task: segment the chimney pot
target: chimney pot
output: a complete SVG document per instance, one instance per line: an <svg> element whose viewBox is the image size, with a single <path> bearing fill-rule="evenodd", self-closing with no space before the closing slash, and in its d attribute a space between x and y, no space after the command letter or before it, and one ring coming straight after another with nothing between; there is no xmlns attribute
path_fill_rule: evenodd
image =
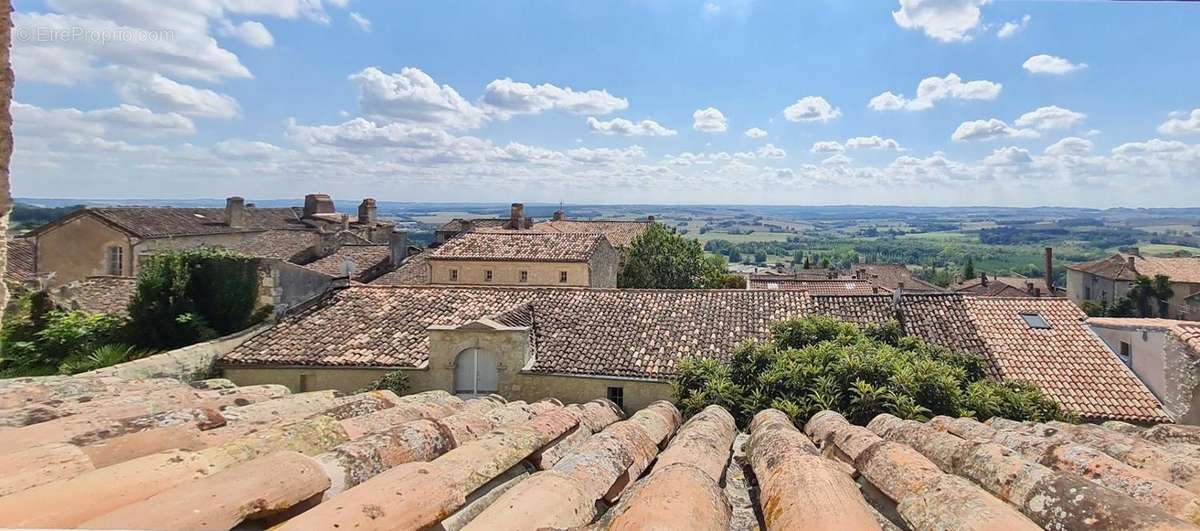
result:
<svg viewBox="0 0 1200 531"><path fill-rule="evenodd" d="M372 198L364 198L358 208L358 223L363 224L372 225L376 223L377 219L377 207L376 200Z"/></svg>
<svg viewBox="0 0 1200 531"><path fill-rule="evenodd" d="M305 201L303 209L303 216L307 218L319 214L330 214L336 211L332 200L328 194L309 194L305 196Z"/></svg>
<svg viewBox="0 0 1200 531"><path fill-rule="evenodd" d="M510 229L518 229L522 228L524 215L524 207L522 203L512 203L510 210L510 219L508 225Z"/></svg>
<svg viewBox="0 0 1200 531"><path fill-rule="evenodd" d="M242 197L234 196L227 198L225 210L226 224L232 228L244 228L246 225L246 215L244 199Z"/></svg>
<svg viewBox="0 0 1200 531"><path fill-rule="evenodd" d="M1044 254L1044 276L1047 292L1049 294L1053 294L1054 290L1053 283L1053 247L1046 246Z"/></svg>
<svg viewBox="0 0 1200 531"><path fill-rule="evenodd" d="M389 245L391 265L396 268L404 261L407 256L408 248L408 234L404 231L394 231L389 234L388 246Z"/></svg>

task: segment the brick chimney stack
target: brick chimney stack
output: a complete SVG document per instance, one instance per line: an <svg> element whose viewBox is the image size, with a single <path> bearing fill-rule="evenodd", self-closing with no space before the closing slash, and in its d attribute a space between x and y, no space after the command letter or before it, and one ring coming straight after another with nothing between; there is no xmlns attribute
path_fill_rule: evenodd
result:
<svg viewBox="0 0 1200 531"><path fill-rule="evenodd" d="M244 198L236 196L227 198L225 212L226 224L232 228L245 228L247 214L246 214Z"/></svg>
<svg viewBox="0 0 1200 531"><path fill-rule="evenodd" d="M524 207L522 203L512 203L510 210L510 219L508 223L508 228L513 229L520 229L523 227L524 213Z"/></svg>
<svg viewBox="0 0 1200 531"><path fill-rule="evenodd" d="M333 201L328 194L309 194L305 196L305 201L303 211L303 216L307 218L311 217L317 214L331 214L336 212Z"/></svg>
<svg viewBox="0 0 1200 531"><path fill-rule="evenodd" d="M376 223L377 219L377 209L376 200L372 198L364 198L358 208L358 223L372 225Z"/></svg>
<svg viewBox="0 0 1200 531"><path fill-rule="evenodd" d="M1054 291L1053 282L1053 248L1048 246L1044 250L1044 276L1048 295L1053 295Z"/></svg>
<svg viewBox="0 0 1200 531"><path fill-rule="evenodd" d="M408 236L407 232L401 231L394 231L389 234L388 246L389 246L391 265L397 266L403 262L407 256L408 248Z"/></svg>

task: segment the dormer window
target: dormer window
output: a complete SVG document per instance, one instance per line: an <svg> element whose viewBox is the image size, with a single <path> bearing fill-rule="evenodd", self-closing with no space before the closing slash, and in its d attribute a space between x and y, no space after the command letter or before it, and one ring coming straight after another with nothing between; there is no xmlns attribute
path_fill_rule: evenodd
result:
<svg viewBox="0 0 1200 531"><path fill-rule="evenodd" d="M1029 312L1031 313L1021 313L1020 316L1031 329L1050 329L1051 327L1047 320L1044 317L1037 313Z"/></svg>

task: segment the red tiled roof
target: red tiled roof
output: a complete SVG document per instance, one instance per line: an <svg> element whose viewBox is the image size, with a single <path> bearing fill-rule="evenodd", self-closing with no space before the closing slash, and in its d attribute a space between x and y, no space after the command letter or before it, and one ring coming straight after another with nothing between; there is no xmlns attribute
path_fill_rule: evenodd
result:
<svg viewBox="0 0 1200 531"><path fill-rule="evenodd" d="M428 258L430 252L426 251L408 256L400 267L368 282L373 285L396 286L416 286L429 284L430 276Z"/></svg>
<svg viewBox="0 0 1200 531"><path fill-rule="evenodd" d="M1070 269L1090 273L1107 279L1133 281L1139 275L1153 277L1160 274L1168 276L1173 282L1200 283L1200 258L1188 257L1147 257L1118 253L1106 258L1067 266ZM1133 257L1133 268L1129 268L1128 259Z"/></svg>
<svg viewBox="0 0 1200 531"><path fill-rule="evenodd" d="M346 259L354 262L354 276L380 266L386 261L390 261L390 247L386 245L343 245L332 254L305 265L308 269L312 269L330 276L336 277L345 276L342 269Z"/></svg>
<svg viewBox="0 0 1200 531"><path fill-rule="evenodd" d="M51 295L58 305L74 310L82 310L94 313L103 313L123 317L127 316L128 306L136 290L137 279L132 277L94 276L61 286Z"/></svg>
<svg viewBox="0 0 1200 531"><path fill-rule="evenodd" d="M230 249L251 256L276 259L288 261L304 253L320 243L320 234L313 230L290 229L292 230L271 230L265 231L242 243L231 246Z"/></svg>
<svg viewBox="0 0 1200 531"><path fill-rule="evenodd" d="M7 258L5 274L5 280L19 283L31 280L36 276L34 272L35 254L32 240L24 238L12 238L7 240Z"/></svg>
<svg viewBox="0 0 1200 531"><path fill-rule="evenodd" d="M866 269L867 279L874 284L892 291L898 288L903 283L905 292L944 292L944 289L915 277L905 264L856 264L853 269Z"/></svg>
<svg viewBox="0 0 1200 531"><path fill-rule="evenodd" d="M584 262L590 259L597 248L606 242L604 235L592 233L549 233L525 231L491 230L482 230L462 234L446 242L431 252L429 260L466 260Z"/></svg>
<svg viewBox="0 0 1200 531"><path fill-rule="evenodd" d="M812 279L772 278L752 277L749 282L748 289L779 290L798 290L807 291L816 295L868 295L882 293L886 293L890 291L874 285L868 281L849 279Z"/></svg>
<svg viewBox="0 0 1200 531"><path fill-rule="evenodd" d="M650 222L644 221L600 220L559 220L534 223L532 231L563 233L584 233L603 234L613 247L628 247L632 244L633 240L650 226Z"/></svg>
<svg viewBox="0 0 1200 531"><path fill-rule="evenodd" d="M226 224L224 208L129 207L86 208L79 212L94 214L138 237L149 238L189 235L215 234L305 227L299 217L297 210L292 208L246 208L246 228L232 228Z"/></svg>
<svg viewBox="0 0 1200 531"><path fill-rule="evenodd" d="M1140 381L1087 327L1085 313L1068 300L1051 298L1007 298L969 297L965 299L967 310L987 348L999 374L1003 379L1022 380L1037 384L1047 394L1071 410L1081 412L1085 418L1101 418L1140 421L1160 421L1169 420L1156 399ZM1036 329L1029 326L1021 316L1026 313L1039 315L1049 323L1050 329Z"/></svg>

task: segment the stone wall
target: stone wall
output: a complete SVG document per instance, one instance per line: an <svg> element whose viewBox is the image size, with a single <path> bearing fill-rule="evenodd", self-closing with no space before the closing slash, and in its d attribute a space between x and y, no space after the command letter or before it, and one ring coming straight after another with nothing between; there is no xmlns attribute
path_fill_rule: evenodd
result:
<svg viewBox="0 0 1200 531"><path fill-rule="evenodd" d="M585 287L589 285L591 276L588 263L580 262L519 262L497 261L441 260L429 259L431 275L430 283L437 285L562 286ZM450 281L450 270L458 270L458 281ZM528 271L528 282L520 282L520 271ZM560 274L563 270L568 273L567 283L560 283ZM485 281L487 269L493 272L492 282Z"/></svg>
<svg viewBox="0 0 1200 531"><path fill-rule="evenodd" d="M7 234L8 217L11 207L9 173L9 165L13 149L12 120L10 110L14 77L10 64L10 46L12 26L11 19L11 2L6 0L0 8L0 39L4 44L0 49L0 234ZM0 238L0 278L3 278L7 259L6 238ZM0 280L0 319L2 319L8 296L7 286Z"/></svg>
<svg viewBox="0 0 1200 531"><path fill-rule="evenodd" d="M1164 388L1159 397L1170 415L1180 424L1200 424L1200 362L1193 351L1176 337L1174 333L1168 333L1163 342L1162 357L1164 365Z"/></svg>
<svg viewBox="0 0 1200 531"><path fill-rule="evenodd" d="M259 306L272 305L275 309L275 315L280 315L303 305L327 292L335 282L334 278L310 269L284 261L272 259L261 259L259 269Z"/></svg>
<svg viewBox="0 0 1200 531"><path fill-rule="evenodd" d="M173 378L185 381L209 378L216 372L216 360L221 356L231 351L253 336L265 330L269 325L265 324L215 339L109 367L83 373L78 376L110 376L127 379L155 378L160 377Z"/></svg>
<svg viewBox="0 0 1200 531"><path fill-rule="evenodd" d="M126 234L99 220L93 215L83 214L66 220L60 225L38 236L36 240L36 263L38 272L54 272L47 282L49 288L80 280L92 275L109 275L107 255L109 247L120 247L123 254L123 276L135 276L134 265L135 248Z"/></svg>
<svg viewBox="0 0 1200 531"><path fill-rule="evenodd" d="M602 243L593 255L589 261L590 276L590 286L594 288L616 288L618 276L622 261L620 253L608 243Z"/></svg>

